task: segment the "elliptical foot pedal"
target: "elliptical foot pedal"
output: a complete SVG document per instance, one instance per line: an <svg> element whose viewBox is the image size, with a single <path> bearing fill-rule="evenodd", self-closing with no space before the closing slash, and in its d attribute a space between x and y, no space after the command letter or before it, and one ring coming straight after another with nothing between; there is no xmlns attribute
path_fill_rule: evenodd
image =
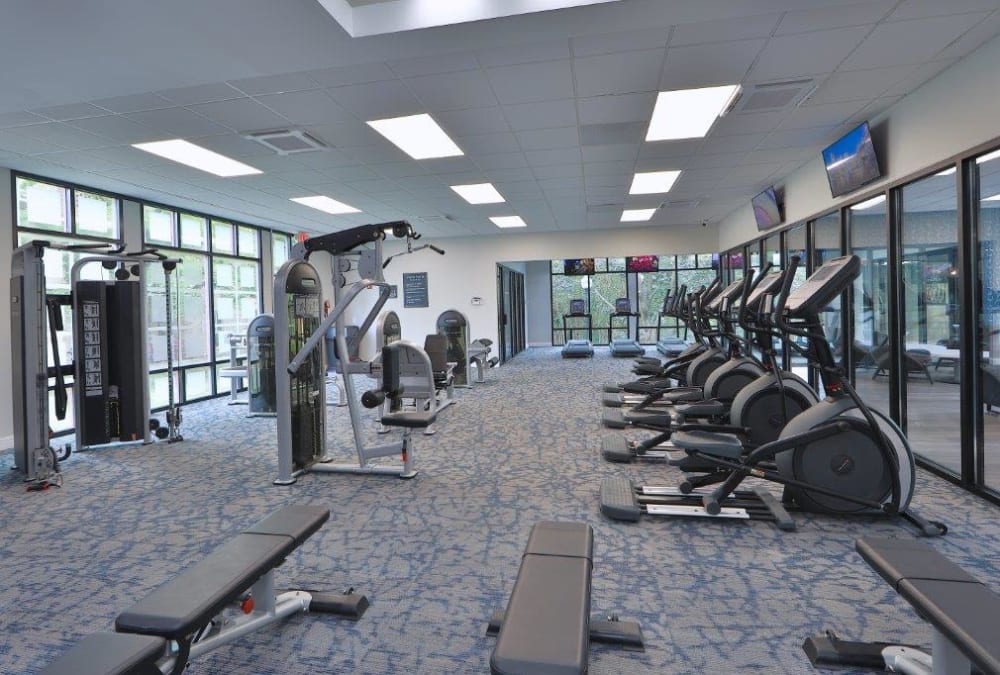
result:
<svg viewBox="0 0 1000 675"><path fill-rule="evenodd" d="M642 508L637 498L631 480L622 476L610 476L603 480L600 487L600 507L602 514L613 520L629 522L638 522L642 513Z"/></svg>
<svg viewBox="0 0 1000 675"><path fill-rule="evenodd" d="M602 455L605 460L618 463L630 463L634 458L634 454L627 439L617 434L616 436L606 437L602 440Z"/></svg>
<svg viewBox="0 0 1000 675"><path fill-rule="evenodd" d="M602 422L605 427L615 429L622 429L626 428L626 424L624 416L620 408L605 408L602 415Z"/></svg>
<svg viewBox="0 0 1000 675"><path fill-rule="evenodd" d="M602 397L602 405L605 407L611 407L618 408L624 406L624 396L620 393L613 393L605 392Z"/></svg>
<svg viewBox="0 0 1000 675"><path fill-rule="evenodd" d="M797 527L795 522L787 511L782 503L770 492L764 488L759 486L754 489L754 493L774 518L776 526L783 531L795 531Z"/></svg>
<svg viewBox="0 0 1000 675"><path fill-rule="evenodd" d="M622 390L622 385L619 383L611 383L603 385L603 393L620 393Z"/></svg>

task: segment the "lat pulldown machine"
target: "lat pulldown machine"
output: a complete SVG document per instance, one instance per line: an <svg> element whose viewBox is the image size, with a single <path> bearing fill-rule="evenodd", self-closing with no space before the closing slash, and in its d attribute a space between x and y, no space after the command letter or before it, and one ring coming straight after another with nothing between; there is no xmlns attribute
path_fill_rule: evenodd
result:
<svg viewBox="0 0 1000 675"><path fill-rule="evenodd" d="M430 244L413 247L412 242L420 237L406 220L367 225L308 239L295 246L289 259L276 274L274 283L275 349L275 372L277 396L278 474L274 484L293 484L299 474L309 471L396 475L405 479L416 475L412 450L407 439L377 446L366 446L361 435L362 420L352 378L355 374L380 375L381 363L340 358L338 364L344 382L358 460L356 464L333 464L326 454L325 371L321 346L330 327L336 326L337 354L350 355L345 311L364 290L377 287L380 295L359 327L358 339L367 333L389 297L391 287L384 279L382 271L394 257L428 248L443 255L444 251ZM433 377L429 357L417 346L405 343L405 355L399 359L400 376L422 380L431 397L428 405L433 406ZM332 255L334 306L325 319L321 319L322 291L318 272L307 260L318 250ZM406 238L406 251L383 260L382 241L391 233L395 238ZM373 459L397 456L401 458L400 464L374 464ZM355 265L360 279L348 286L345 278Z"/></svg>

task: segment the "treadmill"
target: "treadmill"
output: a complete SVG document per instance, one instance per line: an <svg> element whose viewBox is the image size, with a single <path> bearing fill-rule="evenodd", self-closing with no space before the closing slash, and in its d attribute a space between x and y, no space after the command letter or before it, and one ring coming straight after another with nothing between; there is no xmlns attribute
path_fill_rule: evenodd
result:
<svg viewBox="0 0 1000 675"><path fill-rule="evenodd" d="M673 296L669 292L664 300L663 306L658 314L656 347L658 352L669 359L679 356L689 345L684 339L676 336L662 335L663 318L678 318L677 309L678 302L686 291L686 288Z"/></svg>
<svg viewBox="0 0 1000 675"><path fill-rule="evenodd" d="M593 356L594 352L593 346L589 338L592 330L592 319L591 314L585 311L585 301L581 299L572 299L570 303L570 312L563 315L563 326L564 344L561 351L562 358L588 358ZM576 320L585 319L587 339L573 339L574 331L583 327L580 326L568 327L571 319Z"/></svg>
<svg viewBox="0 0 1000 675"><path fill-rule="evenodd" d="M632 312L630 299L626 296L615 299L614 309L609 315L608 329L610 352L613 357L634 357L644 355L645 351L636 339L632 338L631 326L633 317L639 317L638 312ZM613 339L614 318L624 317L626 321L625 327L626 331L626 338Z"/></svg>

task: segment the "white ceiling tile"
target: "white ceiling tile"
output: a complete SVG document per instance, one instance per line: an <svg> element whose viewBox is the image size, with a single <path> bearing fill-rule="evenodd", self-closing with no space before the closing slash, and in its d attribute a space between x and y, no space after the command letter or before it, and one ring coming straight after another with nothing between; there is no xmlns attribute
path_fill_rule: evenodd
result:
<svg viewBox="0 0 1000 675"><path fill-rule="evenodd" d="M557 190L574 190L579 191L583 189L584 185L582 177L578 176L566 176L562 177L557 177L543 178L537 181L539 186L547 195L552 193Z"/></svg>
<svg viewBox="0 0 1000 675"><path fill-rule="evenodd" d="M734 152L730 153L716 153L705 155L700 155L688 158L684 162L684 168L702 168L725 167L731 167L736 165L743 161L746 156L746 152Z"/></svg>
<svg viewBox="0 0 1000 675"><path fill-rule="evenodd" d="M902 78L895 84L889 87L880 94L882 96L900 96L909 93L926 82L935 77L948 68L955 64L955 60L946 60L948 61L933 62L921 65L911 69L909 73L906 77Z"/></svg>
<svg viewBox="0 0 1000 675"><path fill-rule="evenodd" d="M119 142L131 144L165 139L167 135L149 127L140 124L120 115L107 116L72 121L72 125L83 130L100 135Z"/></svg>
<svg viewBox="0 0 1000 675"><path fill-rule="evenodd" d="M475 70L479 68L479 63L472 51L458 51L442 54L389 61L387 65L397 77L404 78L433 74L448 73L469 70Z"/></svg>
<svg viewBox="0 0 1000 675"><path fill-rule="evenodd" d="M47 118L24 111L25 112L13 112L0 114L0 129L35 124L40 124L49 121Z"/></svg>
<svg viewBox="0 0 1000 675"><path fill-rule="evenodd" d="M518 131L533 129L544 129L569 126L577 124L576 102L572 99L555 100L502 106L502 111L508 122L511 129Z"/></svg>
<svg viewBox="0 0 1000 675"><path fill-rule="evenodd" d="M348 121L343 121L307 126L306 131L332 146L340 148L355 148L381 145L389 142L368 125L356 119L352 119ZM402 153L397 147L397 152ZM357 156L356 152L351 156Z"/></svg>
<svg viewBox="0 0 1000 675"><path fill-rule="evenodd" d="M508 66L487 69L487 74L494 92L501 104L513 104L556 99L570 98L574 96L573 80L569 59Z"/></svg>
<svg viewBox="0 0 1000 675"><path fill-rule="evenodd" d="M377 62L373 63L363 63L309 71L305 74L319 84L326 87L336 87L397 79L395 75L385 63Z"/></svg>
<svg viewBox="0 0 1000 675"><path fill-rule="evenodd" d="M510 131L502 110L498 105L488 107L443 111L435 113L434 117L445 131L454 138L470 135Z"/></svg>
<svg viewBox="0 0 1000 675"><path fill-rule="evenodd" d="M683 88L737 83L742 82L749 68L765 43L764 39L725 43L668 48L666 60L659 84L660 90L671 90Z"/></svg>
<svg viewBox="0 0 1000 675"><path fill-rule="evenodd" d="M576 147L580 146L580 139L578 130L576 126L551 129L531 130L517 132L517 138L522 149L526 151Z"/></svg>
<svg viewBox="0 0 1000 675"><path fill-rule="evenodd" d="M287 74L257 77L227 81L228 84L250 96L291 92L318 88L318 84L304 73L290 73Z"/></svg>
<svg viewBox="0 0 1000 675"><path fill-rule="evenodd" d="M798 148L784 148L778 149L756 150L746 154L743 161L748 164L782 162L789 163L787 162L801 161L804 153L802 149ZM814 153L811 149L807 151L810 155Z"/></svg>
<svg viewBox="0 0 1000 675"><path fill-rule="evenodd" d="M161 132L163 137L184 137L191 138L203 136L228 133L228 129L184 108L166 108L162 109L141 111L127 114L127 118Z"/></svg>
<svg viewBox="0 0 1000 675"><path fill-rule="evenodd" d="M360 165L354 165L350 166L333 167L322 169L322 173L332 181L342 182L347 181L377 178L378 174L372 169L366 166Z"/></svg>
<svg viewBox="0 0 1000 675"><path fill-rule="evenodd" d="M329 93L337 103L363 120L370 120L422 113L427 111L407 88L398 80L342 86L331 89Z"/></svg>
<svg viewBox="0 0 1000 675"><path fill-rule="evenodd" d="M571 164L536 166L532 166L532 172L540 182L549 178L563 178L578 177L582 184L582 167L580 163Z"/></svg>
<svg viewBox="0 0 1000 675"><path fill-rule="evenodd" d="M175 104L184 106L194 104L240 98L244 95L224 82L197 86L178 88L158 91L155 93L169 100Z"/></svg>
<svg viewBox="0 0 1000 675"><path fill-rule="evenodd" d="M804 107L820 104L850 101L869 100L878 96L894 84L906 78L915 71L915 66L905 65L863 70L835 72L827 77Z"/></svg>
<svg viewBox="0 0 1000 675"><path fill-rule="evenodd" d="M665 53L664 49L651 50L620 52L604 55L576 58L573 64L576 81L577 96L584 97L641 92L656 91Z"/></svg>
<svg viewBox="0 0 1000 675"><path fill-rule="evenodd" d="M65 105L54 106L36 109L29 111L55 121L64 121L103 116L107 114L106 111L88 103L81 103Z"/></svg>
<svg viewBox="0 0 1000 675"><path fill-rule="evenodd" d="M579 129L580 143L585 146L597 146L633 143L637 144L643 141L648 126L648 122L630 122L626 123L582 125Z"/></svg>
<svg viewBox="0 0 1000 675"><path fill-rule="evenodd" d="M51 122L46 124L17 127L8 130L9 134L57 145L66 150L79 150L90 149L107 146L112 144L108 139L86 132L63 123Z"/></svg>
<svg viewBox="0 0 1000 675"><path fill-rule="evenodd" d="M507 200L522 199L542 199L542 191L537 181L533 179L527 180L505 181L498 181L494 179L494 184L496 188Z"/></svg>
<svg viewBox="0 0 1000 675"><path fill-rule="evenodd" d="M504 47L476 50L476 57L483 68L491 68L521 64L566 59L571 56L568 40L559 40L561 41L521 45L513 45Z"/></svg>
<svg viewBox="0 0 1000 675"><path fill-rule="evenodd" d="M572 54L577 57L598 55L624 51L662 48L666 46L669 28L653 28L633 31L627 31L575 37L571 39Z"/></svg>
<svg viewBox="0 0 1000 675"><path fill-rule="evenodd" d="M656 98L656 92L639 93L604 96L578 99L579 123L583 125L628 122L648 121L651 117Z"/></svg>
<svg viewBox="0 0 1000 675"><path fill-rule="evenodd" d="M955 59L964 57L986 42L994 38L1000 31L1000 12L996 12L983 20L941 51L934 56L935 60Z"/></svg>
<svg viewBox="0 0 1000 675"><path fill-rule="evenodd" d="M475 162L481 169L486 170L516 169L527 166L527 160L522 152L480 156L475 158Z"/></svg>
<svg viewBox="0 0 1000 675"><path fill-rule="evenodd" d="M783 131L779 133L773 133L756 146L762 149L805 146L812 146L834 140L836 133L831 131L827 126L822 128L804 129Z"/></svg>
<svg viewBox="0 0 1000 675"><path fill-rule="evenodd" d="M123 167L141 167L157 165L161 165L169 161L125 145L124 147L112 147L86 151L91 155L98 158Z"/></svg>
<svg viewBox="0 0 1000 675"><path fill-rule="evenodd" d="M924 18L980 11L992 11L998 9L996 0L948 0L948 2L941 2L937 0L902 0L887 18L888 21L892 21Z"/></svg>
<svg viewBox="0 0 1000 675"><path fill-rule="evenodd" d="M493 182L497 183L502 182L511 182L534 181L534 177L530 170L525 162L523 166L512 168L483 169L483 173Z"/></svg>
<svg viewBox="0 0 1000 675"><path fill-rule="evenodd" d="M731 113L718 120L710 132L710 136L717 137L753 133L765 133L776 129L787 113L778 111L776 112L750 113Z"/></svg>
<svg viewBox="0 0 1000 675"><path fill-rule="evenodd" d="M917 63L927 61L977 23L986 17L986 13L975 13L880 24L871 34L841 65L846 70Z"/></svg>
<svg viewBox="0 0 1000 675"><path fill-rule="evenodd" d="M669 46L672 47L708 43L725 42L758 38L765 38L771 35L782 15L778 13L770 13L760 15L721 20L682 24L675 26L670 37Z"/></svg>
<svg viewBox="0 0 1000 675"><path fill-rule="evenodd" d="M521 148L516 137L510 132L465 136L460 139L461 147L466 153L475 159L484 155L519 152Z"/></svg>
<svg viewBox="0 0 1000 675"><path fill-rule="evenodd" d="M127 113L160 108L173 107L175 104L167 99L154 93L143 93L134 95L117 97L98 100L90 103L115 113Z"/></svg>
<svg viewBox="0 0 1000 675"><path fill-rule="evenodd" d="M588 162L619 161L629 161L634 162L639 152L639 143L633 144L613 144L593 146L586 146L582 148L583 161Z"/></svg>
<svg viewBox="0 0 1000 675"><path fill-rule="evenodd" d="M601 204L611 202L620 202L624 200L627 191L619 187L590 187L585 190L586 199L589 204ZM659 201L662 197L660 194L655 201Z"/></svg>
<svg viewBox="0 0 1000 675"><path fill-rule="evenodd" d="M240 132L279 128L288 124L287 120L254 100L247 98L192 105L187 108L235 131Z"/></svg>
<svg viewBox="0 0 1000 675"><path fill-rule="evenodd" d="M525 151L524 154L530 166L535 167L568 164L574 162L581 163L581 153L578 147ZM582 165L579 169L582 176Z"/></svg>
<svg viewBox="0 0 1000 675"><path fill-rule="evenodd" d="M288 171L277 173L278 177L290 184L306 187L330 183L330 178L327 172L313 169L315 170L304 170Z"/></svg>
<svg viewBox="0 0 1000 675"><path fill-rule="evenodd" d="M853 26L873 25L883 18L892 8L897 0L871 0L867 2L847 5L841 4L805 9L795 9L785 13L776 31L776 35L810 32Z"/></svg>
<svg viewBox="0 0 1000 675"><path fill-rule="evenodd" d="M91 172L99 172L121 168L121 165L106 160L96 156L91 151L75 151L71 152L61 152L43 156L46 160L74 169Z"/></svg>
<svg viewBox="0 0 1000 675"><path fill-rule="evenodd" d="M618 174L596 175L587 173L585 169L584 185L588 188L602 187L607 188L617 188L626 192L631 183L633 176L630 174Z"/></svg>
<svg viewBox="0 0 1000 675"><path fill-rule="evenodd" d="M584 162L584 172L586 176L619 175L631 174L634 166L634 161L600 161L596 162Z"/></svg>
<svg viewBox="0 0 1000 675"><path fill-rule="evenodd" d="M421 76L408 79L405 83L413 93L428 110L435 111L495 106L497 102L488 82L482 72L478 70Z"/></svg>
<svg viewBox="0 0 1000 675"><path fill-rule="evenodd" d="M383 177L394 179L402 177L422 175L426 174L426 169L417 162L411 161L405 161L401 162L393 162L373 164L369 167Z"/></svg>
<svg viewBox="0 0 1000 675"><path fill-rule="evenodd" d="M295 125L308 125L329 123L354 119L352 115L335 102L324 90L303 91L271 95L257 96L255 100L286 118Z"/></svg>
<svg viewBox="0 0 1000 675"><path fill-rule="evenodd" d="M463 172L478 173L478 168L472 160L467 157L462 156L458 157L451 157L420 160L429 173L434 174L456 173Z"/></svg>
<svg viewBox="0 0 1000 675"><path fill-rule="evenodd" d="M273 156L274 152L260 144L249 140L237 134L233 133L199 139L198 144L216 152L235 158L247 158L265 156Z"/></svg>
<svg viewBox="0 0 1000 675"><path fill-rule="evenodd" d="M743 182L751 182L764 180L771 176L783 167L784 163L779 162L777 163L765 163L740 166L734 167L725 177L726 183Z"/></svg>
<svg viewBox="0 0 1000 675"><path fill-rule="evenodd" d="M415 193L420 193L424 190L438 187L442 184L439 178L433 175L421 175L419 176L410 176L400 177L394 180L401 188L411 191Z"/></svg>
<svg viewBox="0 0 1000 675"><path fill-rule="evenodd" d="M860 26L813 32L806 34L791 35L772 38L763 49L750 75L754 81L769 81L813 75L830 72L860 44L869 33L869 27Z"/></svg>
<svg viewBox="0 0 1000 675"><path fill-rule="evenodd" d="M642 143L639 147L638 159L655 159L659 158L672 159L692 156L702 149L708 139L689 139L685 140L652 142Z"/></svg>
<svg viewBox="0 0 1000 675"><path fill-rule="evenodd" d="M863 102L854 101L850 102L810 105L797 108L789 112L784 118L778 128L779 130L798 129L813 127L835 127L859 112L864 106Z"/></svg>

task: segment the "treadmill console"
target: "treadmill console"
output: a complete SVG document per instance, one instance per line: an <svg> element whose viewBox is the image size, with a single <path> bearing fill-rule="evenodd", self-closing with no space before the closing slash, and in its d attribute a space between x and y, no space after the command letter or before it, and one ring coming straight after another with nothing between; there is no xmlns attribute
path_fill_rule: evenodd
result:
<svg viewBox="0 0 1000 675"><path fill-rule="evenodd" d="M706 307L707 310L713 311L718 311L724 300L729 299L730 303L738 299L742 292L743 282L743 278L733 282L711 300Z"/></svg>
<svg viewBox="0 0 1000 675"><path fill-rule="evenodd" d="M860 258L854 254L830 259L820 267L800 286L790 294L785 304L785 313L792 317L804 317L818 314L832 301L845 291L860 274Z"/></svg>
<svg viewBox="0 0 1000 675"><path fill-rule="evenodd" d="M582 299L572 299L570 302L569 312L568 316L586 316L585 309L585 301Z"/></svg>
<svg viewBox="0 0 1000 675"><path fill-rule="evenodd" d="M632 315L630 298L624 297L615 299L613 314L621 316L630 316Z"/></svg>

